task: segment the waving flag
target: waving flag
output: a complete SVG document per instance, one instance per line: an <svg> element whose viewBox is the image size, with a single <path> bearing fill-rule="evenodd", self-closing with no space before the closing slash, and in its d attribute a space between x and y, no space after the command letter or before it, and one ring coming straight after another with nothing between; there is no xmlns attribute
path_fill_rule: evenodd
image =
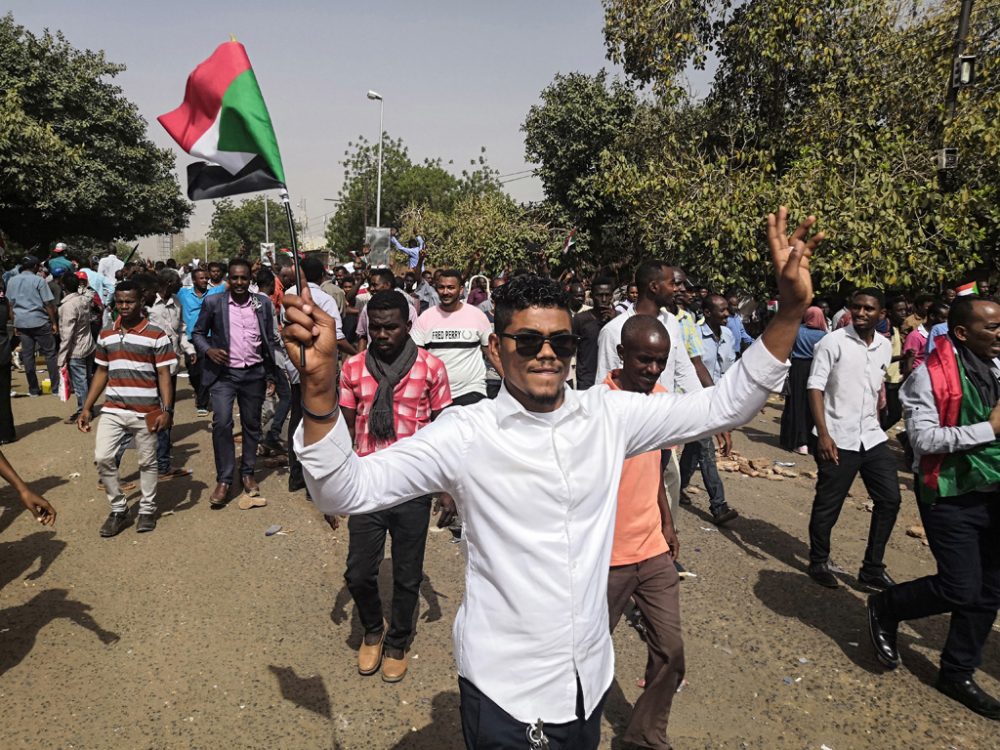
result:
<svg viewBox="0 0 1000 750"><path fill-rule="evenodd" d="M195 69L188 78L184 101L177 109L157 119L186 153L205 160L188 166L188 197L193 200L218 198L231 195L283 187L285 180L279 149L268 111L244 46L234 40L220 45L212 55Z"/></svg>

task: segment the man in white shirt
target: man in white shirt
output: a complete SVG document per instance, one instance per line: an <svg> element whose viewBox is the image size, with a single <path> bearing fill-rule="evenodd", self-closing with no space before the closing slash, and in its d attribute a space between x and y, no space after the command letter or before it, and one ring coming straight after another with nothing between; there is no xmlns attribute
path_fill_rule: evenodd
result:
<svg viewBox="0 0 1000 750"><path fill-rule="evenodd" d="M112 248L98 263L98 273L108 280L113 288L116 283L116 273L124 267L124 262L118 258Z"/></svg>
<svg viewBox="0 0 1000 750"><path fill-rule="evenodd" d="M591 750L599 747L602 706L614 673L607 604L607 584L618 486L624 458L736 427L753 418L770 393L781 386L801 317L812 296L808 257L823 235L804 241L814 219L810 218L790 238L785 235L786 209L769 218L769 241L784 304L766 331L716 387L687 395L613 392L603 385L578 393L565 386L577 339L572 334L568 298L555 281L534 275L515 278L497 292L490 352L502 367L505 381L497 398L449 411L419 433L365 458L357 458L336 401L335 322L305 298L287 296L285 338L292 361L298 365L300 346L308 349L302 374L303 424L294 437L313 499L321 512L356 514L394 506L430 491L452 493L464 518L467 542L466 593L454 626L464 737L468 748L547 747L551 750Z"/></svg>
<svg viewBox="0 0 1000 750"><path fill-rule="evenodd" d="M816 426L814 454L818 469L816 492L809 525L810 545L809 577L825 587L837 588L839 584L829 564L831 534L851 485L859 472L874 504L867 547L858 582L871 588L884 589L895 584L885 571L884 552L899 510L900 498L896 461L887 444L888 437L879 425L878 404L883 381L892 358L892 348L889 340L874 331L884 308L883 294L875 289L861 289L853 294L850 305L851 324L829 334L817 343L807 385L808 398Z"/></svg>

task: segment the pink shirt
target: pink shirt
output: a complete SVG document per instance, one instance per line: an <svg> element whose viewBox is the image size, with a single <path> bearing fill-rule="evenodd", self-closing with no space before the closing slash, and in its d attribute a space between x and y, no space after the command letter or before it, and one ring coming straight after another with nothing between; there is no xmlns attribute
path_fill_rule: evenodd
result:
<svg viewBox="0 0 1000 750"><path fill-rule="evenodd" d="M394 426L396 441L412 435L418 430L430 423L432 413L443 409L452 403L448 377L443 363L436 357L423 349L419 349L416 361L409 371L396 386L393 392ZM393 441L379 443L368 433L368 421L378 384L365 365L366 353L362 352L351 357L345 362L341 370L339 395L341 407L355 410L355 447L358 455L363 456L390 445Z"/></svg>
<svg viewBox="0 0 1000 750"><path fill-rule="evenodd" d="M904 355L912 351L915 352L912 368L913 371L923 362L926 356L926 347L928 335L927 331L924 325L920 325L908 334L903 345L903 353Z"/></svg>
<svg viewBox="0 0 1000 750"><path fill-rule="evenodd" d="M252 295L245 304L237 304L229 294L228 304L229 318L229 367L244 368L262 362L261 347L261 336L255 308L252 303L254 299Z"/></svg>

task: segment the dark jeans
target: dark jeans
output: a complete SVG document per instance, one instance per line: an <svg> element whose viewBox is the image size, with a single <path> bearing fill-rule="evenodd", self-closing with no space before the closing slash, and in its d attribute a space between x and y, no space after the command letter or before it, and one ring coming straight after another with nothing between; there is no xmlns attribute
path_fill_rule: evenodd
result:
<svg viewBox="0 0 1000 750"><path fill-rule="evenodd" d="M302 420L301 403L301 384L290 384L290 418L288 432L289 484L289 491L295 491L304 485L304 479L302 465L298 459L294 449L293 436Z"/></svg>
<svg viewBox="0 0 1000 750"><path fill-rule="evenodd" d="M692 442L685 445L679 461L680 469L681 489L687 488L696 468L700 466L702 479L709 496L710 509L714 512L720 511L726 504L724 487L717 469L714 444L711 436L698 441Z"/></svg>
<svg viewBox="0 0 1000 750"><path fill-rule="evenodd" d="M171 456L172 448L172 439L171 430L157 432L157 466L159 474L165 474L171 470L172 466ZM172 391L176 404L176 387L177 377L176 373L171 376Z"/></svg>
<svg viewBox="0 0 1000 750"><path fill-rule="evenodd" d="M657 750L668 750L671 746L667 736L667 726L673 698L685 675L685 660L679 606L679 576L670 556L665 553L638 563L611 567L609 571L608 588L609 624L613 632L628 603L634 599L646 625L647 658L644 689L635 704L623 740Z"/></svg>
<svg viewBox="0 0 1000 750"><path fill-rule="evenodd" d="M467 750L527 750L531 747L526 734L530 725L521 722L511 716L469 681L459 676L460 708L463 734ZM576 721L559 724L544 724L543 731L548 743L549 750L596 750L600 744L601 722L606 695L602 697L589 718L585 717L582 690L577 679Z"/></svg>
<svg viewBox="0 0 1000 750"><path fill-rule="evenodd" d="M73 390L76 396L77 404L77 412L81 411L92 380L94 369L94 362L92 358L70 358L68 365L68 369Z"/></svg>
<svg viewBox="0 0 1000 750"><path fill-rule="evenodd" d="M50 381L54 390L59 380L59 369L57 363L57 349L51 326L47 325L34 328L18 328L21 344L22 360L30 394L39 395L41 392L37 376L35 359L36 349L40 352L45 359Z"/></svg>
<svg viewBox="0 0 1000 750"><path fill-rule="evenodd" d="M6 364L0 365L0 442L5 443L13 442L17 439L10 398L12 371L12 364L9 360Z"/></svg>
<svg viewBox="0 0 1000 750"><path fill-rule="evenodd" d="M195 362L192 362L192 354L186 355L186 365L189 376L190 383L195 395L196 409L207 409L209 405L209 395L208 390L203 387L203 357L197 357Z"/></svg>
<svg viewBox="0 0 1000 750"><path fill-rule="evenodd" d="M930 547L938 566L937 574L894 586L880 595L888 618L897 622L951 612L950 627L941 657L941 676L947 679L964 680L970 678L982 662L982 651L1000 607L1000 492L988 493L971 493L955 498L942 499L932 505L920 503L919 510Z"/></svg>
<svg viewBox="0 0 1000 750"><path fill-rule="evenodd" d="M811 564L823 564L829 560L832 529L836 523L847 495L859 471L864 485L874 504L868 538L868 543L862 567L865 572L877 573L885 569L883 561L886 546L893 529L900 506L900 494L896 461L886 441L868 450L852 451L838 448L839 464L820 460L816 450L818 473L816 491L809 526Z"/></svg>
<svg viewBox="0 0 1000 750"><path fill-rule="evenodd" d="M257 449L261 436L261 415L266 386L263 363L244 369L223 367L222 374L209 388L213 413L213 445L218 483L232 484L235 470L235 448L233 436L233 408L234 400L239 405L242 436L242 448L240 476L253 476L257 457Z"/></svg>
<svg viewBox="0 0 1000 750"><path fill-rule="evenodd" d="M383 612L378 583L379 568L384 556L386 533L390 534L393 577L392 611L384 646L404 650L414 630L414 622L423 572L422 568L432 500L430 495L413 499L388 509L371 513L351 516L348 521L349 543L345 580L356 605L360 619L366 633L380 633L383 628Z"/></svg>
<svg viewBox="0 0 1000 750"><path fill-rule="evenodd" d="M271 443L275 443L280 440L283 427L291 408L291 385L286 373L282 371L278 371L275 376L275 390L277 398L271 425L266 440ZM289 432L289 443L293 434Z"/></svg>

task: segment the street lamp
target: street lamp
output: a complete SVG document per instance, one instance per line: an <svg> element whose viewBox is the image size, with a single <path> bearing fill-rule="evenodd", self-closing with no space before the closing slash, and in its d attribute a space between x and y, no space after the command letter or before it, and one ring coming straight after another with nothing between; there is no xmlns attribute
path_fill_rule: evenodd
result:
<svg viewBox="0 0 1000 750"><path fill-rule="evenodd" d="M376 226L380 227L381 182L382 176L383 131L383 123L384 101L382 95L374 91L369 90L366 97L370 100L377 100L380 104L380 130L379 147L377 181L377 196L376 219Z"/></svg>

